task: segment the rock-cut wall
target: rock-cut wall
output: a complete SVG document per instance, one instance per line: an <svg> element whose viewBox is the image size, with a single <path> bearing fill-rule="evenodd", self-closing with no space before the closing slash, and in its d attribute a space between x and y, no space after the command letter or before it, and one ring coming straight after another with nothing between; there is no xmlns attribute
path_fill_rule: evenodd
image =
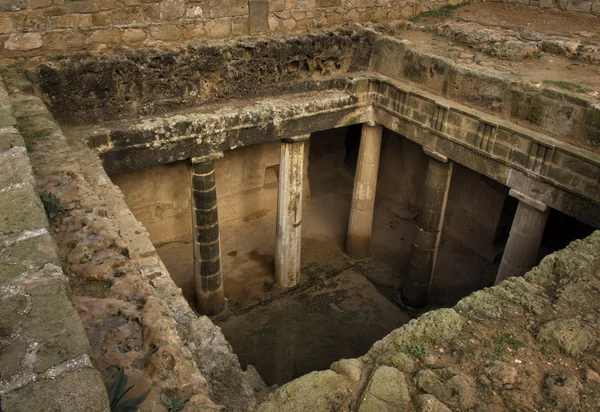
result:
<svg viewBox="0 0 600 412"><path fill-rule="evenodd" d="M600 365L598 361L598 339L600 335L600 232L596 232L586 239L573 242L566 248L549 256L522 278L511 278L494 287L478 291L463 299L453 309L440 309L427 313L396 330L374 344L366 355L357 359L344 359L332 364L330 370L309 373L277 389L255 408L253 412L296 411L436 411L440 412L474 410L483 412L525 410L596 410L600 402Z"/></svg>

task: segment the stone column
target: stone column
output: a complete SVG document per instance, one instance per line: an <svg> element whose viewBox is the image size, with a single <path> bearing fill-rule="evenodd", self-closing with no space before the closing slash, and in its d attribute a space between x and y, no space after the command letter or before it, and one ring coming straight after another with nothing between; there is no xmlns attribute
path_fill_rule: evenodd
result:
<svg viewBox="0 0 600 412"><path fill-rule="evenodd" d="M453 165L447 158L438 154L426 151L430 157L421 199L420 211L417 221L416 229L409 257L409 262L406 277L403 283L400 296L403 304L409 308L420 309L427 307L430 287L433 277L443 224Z"/></svg>
<svg viewBox="0 0 600 412"><path fill-rule="evenodd" d="M362 127L361 138L356 171L354 181L353 197L350 214L346 244L346 253L353 258L362 258L367 256L372 230L373 217L378 171L383 128L379 125L365 123Z"/></svg>
<svg viewBox="0 0 600 412"><path fill-rule="evenodd" d="M519 202L499 268L495 282L496 285L509 277L516 276L521 276L535 266L549 212L549 208L544 204L512 190L508 194L517 198Z"/></svg>
<svg viewBox="0 0 600 412"><path fill-rule="evenodd" d="M291 287L296 285L299 279L301 262L301 238L302 204L303 167L304 159L304 143L311 135L304 135L291 138L282 139L281 146L279 171L276 238L275 265L275 282L282 287Z"/></svg>
<svg viewBox="0 0 600 412"><path fill-rule="evenodd" d="M193 233L194 274L196 294L196 310L203 315L216 315L225 309L225 303L220 260L220 245L216 188L214 164L214 159L221 156L214 156L205 158L193 158L192 190L193 206L192 211Z"/></svg>

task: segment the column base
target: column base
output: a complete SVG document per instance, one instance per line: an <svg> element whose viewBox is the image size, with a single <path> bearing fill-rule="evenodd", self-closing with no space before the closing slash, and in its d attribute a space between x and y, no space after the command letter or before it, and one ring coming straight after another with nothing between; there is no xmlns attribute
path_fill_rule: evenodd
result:
<svg viewBox="0 0 600 412"><path fill-rule="evenodd" d="M416 318L429 311L430 310L426 307L421 308L413 307L406 303L405 299L403 299L402 294L402 290L396 294L394 298L395 301L402 310L412 317Z"/></svg>
<svg viewBox="0 0 600 412"><path fill-rule="evenodd" d="M202 315L210 316L214 316L224 311L226 307L226 304L224 296L224 290L221 286L218 290L210 292L197 291L196 302L196 308L198 312Z"/></svg>

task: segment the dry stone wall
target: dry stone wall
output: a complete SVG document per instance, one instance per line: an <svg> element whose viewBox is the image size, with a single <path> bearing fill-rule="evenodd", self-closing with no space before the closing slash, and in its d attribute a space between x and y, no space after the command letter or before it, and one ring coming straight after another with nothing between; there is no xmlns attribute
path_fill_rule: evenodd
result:
<svg viewBox="0 0 600 412"><path fill-rule="evenodd" d="M437 8L447 4L447 0L432 0L423 2L414 0L387 0L383 1L361 0L232 0L221 1L205 0L4 0L0 4L0 57L23 57L44 56L59 59L62 55L86 51L101 51L108 47L115 48L122 46L141 47L164 44L226 38L264 32L287 32L355 22L367 22L376 20L406 18L428 9Z"/></svg>

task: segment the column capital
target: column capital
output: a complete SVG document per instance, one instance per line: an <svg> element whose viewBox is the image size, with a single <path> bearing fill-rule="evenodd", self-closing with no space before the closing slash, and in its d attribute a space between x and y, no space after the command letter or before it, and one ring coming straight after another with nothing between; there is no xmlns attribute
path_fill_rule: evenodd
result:
<svg viewBox="0 0 600 412"><path fill-rule="evenodd" d="M222 152L216 152L211 154L203 156L195 157L191 157L190 160L192 164L204 163L216 160L224 157L224 153Z"/></svg>
<svg viewBox="0 0 600 412"><path fill-rule="evenodd" d="M366 122L363 124L369 125L367 126L373 127L377 126L377 124L374 120L370 120Z"/></svg>
<svg viewBox="0 0 600 412"><path fill-rule="evenodd" d="M513 189L510 189L509 194L511 196L526 204L531 207L536 209L542 212L548 211L548 206L542 202L539 201L528 196Z"/></svg>
<svg viewBox="0 0 600 412"><path fill-rule="evenodd" d="M449 158L439 153L425 147L423 147L423 152L428 156L442 163L447 163L449 162Z"/></svg>
<svg viewBox="0 0 600 412"><path fill-rule="evenodd" d="M305 135L301 135L289 137L282 137L280 140L285 143L289 143L302 142L310 139L310 134L303 134Z"/></svg>

